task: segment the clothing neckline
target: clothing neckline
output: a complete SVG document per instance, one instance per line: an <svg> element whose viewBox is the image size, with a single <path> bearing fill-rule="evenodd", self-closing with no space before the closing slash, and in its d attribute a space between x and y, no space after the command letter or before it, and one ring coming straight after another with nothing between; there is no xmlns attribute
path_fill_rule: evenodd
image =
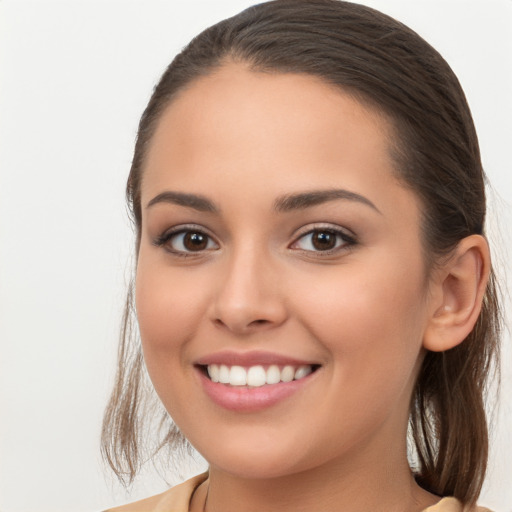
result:
<svg viewBox="0 0 512 512"><path fill-rule="evenodd" d="M451 497L441 497L438 502L422 510L422 512L462 512L462 505L458 499ZM187 488L188 492L188 499L186 505L187 508L183 508L183 512L190 510L190 507L193 496L200 486L208 480L209 474L210 473L206 472L192 478L192 479L186 481L178 487L188 484ZM202 502L203 511L206 502Z"/></svg>

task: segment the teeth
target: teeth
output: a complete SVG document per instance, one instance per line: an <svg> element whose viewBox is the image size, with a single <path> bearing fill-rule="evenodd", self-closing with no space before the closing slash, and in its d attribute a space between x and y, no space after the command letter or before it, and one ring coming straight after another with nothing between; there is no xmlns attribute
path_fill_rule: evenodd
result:
<svg viewBox="0 0 512 512"><path fill-rule="evenodd" d="M260 387L264 385L276 384L280 382L288 382L301 379L312 373L313 369L311 365L303 365L296 367L291 365L287 365L281 368L276 365L271 365L265 370L264 366L258 365L247 368L240 366L232 366L212 364L207 366L207 371L209 376L212 381L233 386L241 386Z"/></svg>
<svg viewBox="0 0 512 512"><path fill-rule="evenodd" d="M219 366L214 364L213 365L209 365L207 368L208 374L210 378L213 382L219 382L220 372Z"/></svg>
<svg viewBox="0 0 512 512"><path fill-rule="evenodd" d="M228 384L230 381L230 372L228 367L224 365L220 365L219 370L219 382L224 384Z"/></svg>
<svg viewBox="0 0 512 512"><path fill-rule="evenodd" d="M295 381L305 377L310 374L312 370L311 366L307 365L308 366L300 366L295 372L294 377Z"/></svg>
<svg viewBox="0 0 512 512"><path fill-rule="evenodd" d="M281 381L286 382L291 382L294 378L295 372L295 368L292 366L285 366L281 371Z"/></svg>
<svg viewBox="0 0 512 512"><path fill-rule="evenodd" d="M230 385L237 386L243 386L247 385L247 371L243 367L239 366L232 366L229 375L230 379L229 380Z"/></svg>
<svg viewBox="0 0 512 512"><path fill-rule="evenodd" d="M261 366L254 366L249 368L247 372L247 385L256 387L263 386L266 382L266 378L267 378L265 369Z"/></svg>
<svg viewBox="0 0 512 512"><path fill-rule="evenodd" d="M280 382L281 378L281 373L279 367L276 365L272 365L267 369L266 376L266 383L269 384L276 384Z"/></svg>

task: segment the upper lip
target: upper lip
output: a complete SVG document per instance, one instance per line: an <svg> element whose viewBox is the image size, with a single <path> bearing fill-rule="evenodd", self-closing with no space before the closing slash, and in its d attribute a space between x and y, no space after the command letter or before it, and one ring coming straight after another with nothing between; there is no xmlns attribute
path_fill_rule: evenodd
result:
<svg viewBox="0 0 512 512"><path fill-rule="evenodd" d="M296 358L281 354L264 351L235 352L235 351L226 350L210 354L200 358L195 363L196 365L205 366L214 364L230 366L234 365L247 367L259 365L273 365L284 366L289 365L293 366L310 365L319 364L314 362Z"/></svg>

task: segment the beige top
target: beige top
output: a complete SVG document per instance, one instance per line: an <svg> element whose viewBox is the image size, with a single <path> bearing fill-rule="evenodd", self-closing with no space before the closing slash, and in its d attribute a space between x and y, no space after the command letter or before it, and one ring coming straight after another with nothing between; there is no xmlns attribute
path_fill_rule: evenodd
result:
<svg viewBox="0 0 512 512"><path fill-rule="evenodd" d="M197 487L207 479L208 473L203 473L188 480L160 494L133 503L118 507L113 508L104 512L189 512L189 507L191 498ZM440 500L437 504L427 508L422 512L463 512L462 504L458 500L448 497ZM477 507L473 512L491 512L488 508Z"/></svg>

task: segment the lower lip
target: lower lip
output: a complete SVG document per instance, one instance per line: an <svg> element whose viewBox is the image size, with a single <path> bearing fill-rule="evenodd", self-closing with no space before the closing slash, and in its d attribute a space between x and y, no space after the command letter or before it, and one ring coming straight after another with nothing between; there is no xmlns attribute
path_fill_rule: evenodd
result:
<svg viewBox="0 0 512 512"><path fill-rule="evenodd" d="M273 406L283 401L300 390L309 383L319 370L316 371L303 378L289 382L282 382L275 384L262 386L253 388L232 386L212 382L198 367L197 371L200 377L201 383L205 392L214 403L228 410L240 412L256 412Z"/></svg>

